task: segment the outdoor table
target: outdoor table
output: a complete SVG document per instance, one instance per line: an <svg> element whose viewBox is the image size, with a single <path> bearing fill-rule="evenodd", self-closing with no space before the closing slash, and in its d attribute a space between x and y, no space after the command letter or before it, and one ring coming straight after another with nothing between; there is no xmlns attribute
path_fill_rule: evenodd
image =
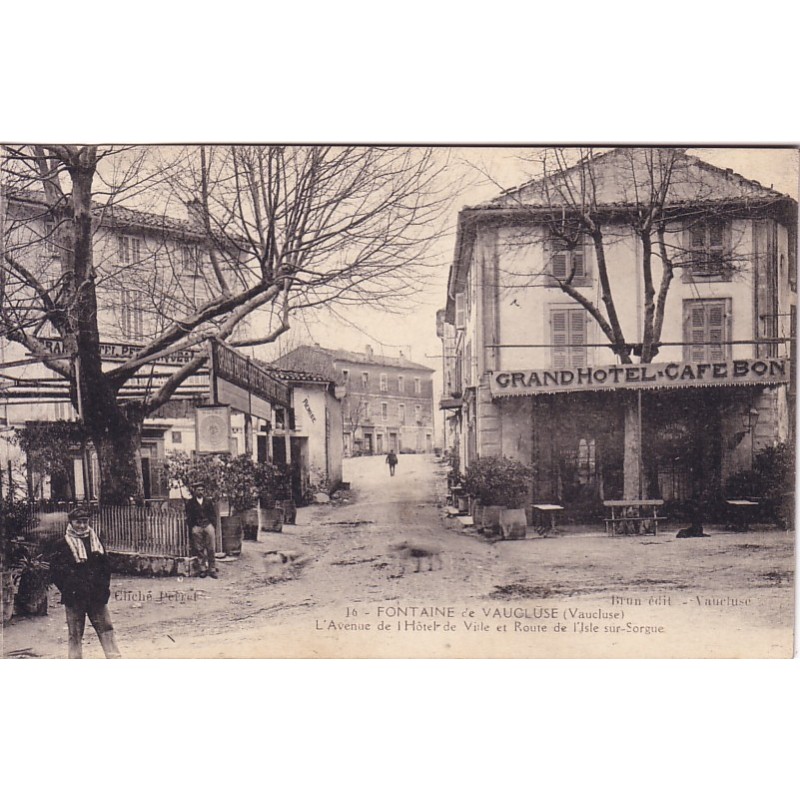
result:
<svg viewBox="0 0 800 800"><path fill-rule="evenodd" d="M728 526L728 529L741 532L749 531L749 517L755 508L759 507L759 502L746 499L734 499L732 500L726 500L726 504L731 507L734 513L735 521L733 524Z"/></svg>
<svg viewBox="0 0 800 800"><path fill-rule="evenodd" d="M536 527L537 533L541 536L546 537L550 535L558 535L558 531L556 523L556 515L565 509L561 505L545 503L533 504L534 509L540 512L540 516L539 523ZM549 514L549 526L544 522Z"/></svg>
<svg viewBox="0 0 800 800"><path fill-rule="evenodd" d="M610 510L612 516L605 518L606 533L612 536L617 535L631 535L648 534L657 535L658 522L667 518L658 515L658 510L663 504L664 500L648 500L630 499L604 501L604 506ZM631 515L630 510L636 512Z"/></svg>

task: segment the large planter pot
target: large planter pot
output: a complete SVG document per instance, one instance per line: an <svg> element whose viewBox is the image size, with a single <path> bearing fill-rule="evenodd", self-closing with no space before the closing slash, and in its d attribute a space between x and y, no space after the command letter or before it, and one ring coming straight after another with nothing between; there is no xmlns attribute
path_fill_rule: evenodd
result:
<svg viewBox="0 0 800 800"><path fill-rule="evenodd" d="M2 609L2 623L5 624L9 622L13 616L15 603L14 599L15 595L15 590L12 573L9 571L4 572L0 572L0 582L2 594L2 598L0 601L0 606Z"/></svg>
<svg viewBox="0 0 800 800"><path fill-rule="evenodd" d="M238 556L241 554L243 534L241 520L238 514L225 517L221 517L222 546L225 553L230 556Z"/></svg>
<svg viewBox="0 0 800 800"><path fill-rule="evenodd" d="M456 498L457 502L457 506L459 513L468 513L469 509L469 496L461 494Z"/></svg>
<svg viewBox="0 0 800 800"><path fill-rule="evenodd" d="M481 526L481 530L499 534L500 532L500 516L505 507L497 505L483 506Z"/></svg>
<svg viewBox="0 0 800 800"><path fill-rule="evenodd" d="M499 521L501 533L504 539L525 539L527 530L527 519L525 509L521 508L510 509L504 508L501 512Z"/></svg>
<svg viewBox="0 0 800 800"><path fill-rule="evenodd" d="M258 537L259 523L259 516L257 507L240 512L239 513L244 540L253 541L257 541Z"/></svg>
<svg viewBox="0 0 800 800"><path fill-rule="evenodd" d="M297 507L293 500L283 500L276 505L283 510L283 523L288 525L289 524L294 525L296 522Z"/></svg>
<svg viewBox="0 0 800 800"><path fill-rule="evenodd" d="M268 508L266 509L261 509L261 522L260 524L261 530L273 532L281 532L284 519L284 510L281 508Z"/></svg>
<svg viewBox="0 0 800 800"><path fill-rule="evenodd" d="M32 616L43 616L48 614L48 587L39 580L32 580L28 579L23 575L19 582L15 599L15 609L17 613Z"/></svg>

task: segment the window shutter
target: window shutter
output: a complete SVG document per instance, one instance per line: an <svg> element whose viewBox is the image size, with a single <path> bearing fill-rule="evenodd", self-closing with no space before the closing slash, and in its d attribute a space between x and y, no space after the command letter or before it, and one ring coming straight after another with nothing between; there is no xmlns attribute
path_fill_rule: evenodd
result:
<svg viewBox="0 0 800 800"><path fill-rule="evenodd" d="M694 251L704 251L706 244L706 229L705 225L701 223L697 223L691 228L690 235L691 249Z"/></svg>
<svg viewBox="0 0 800 800"><path fill-rule="evenodd" d="M586 313L582 310L572 310L569 316L569 337L572 347L570 351L570 366L574 368L577 367L582 367L586 365Z"/></svg>
<svg viewBox="0 0 800 800"><path fill-rule="evenodd" d="M691 304L689 314L689 328L687 337L691 345L689 349L689 361L703 361L705 358L705 347L702 343L705 339L706 326L705 325L705 305L699 302Z"/></svg>
<svg viewBox="0 0 800 800"><path fill-rule="evenodd" d="M119 236L118 240L119 260L121 264L129 264L129 254L128 241L127 237L123 236Z"/></svg>
<svg viewBox="0 0 800 800"><path fill-rule="evenodd" d="M456 294L456 329L465 329L465 300L463 291Z"/></svg>
<svg viewBox="0 0 800 800"><path fill-rule="evenodd" d="M574 268L574 272L575 278L584 278L586 274L585 267L585 256L583 246L580 245L571 252L572 260L572 268Z"/></svg>
<svg viewBox="0 0 800 800"><path fill-rule="evenodd" d="M552 257L552 274L556 279L565 280L568 274L567 269L567 251L562 249L558 249L559 245L554 245Z"/></svg>
<svg viewBox="0 0 800 800"><path fill-rule="evenodd" d="M554 368L559 369L567 368L567 347L568 339L567 322L568 312L564 310L554 310L551 316L551 343L553 347L552 352L552 364Z"/></svg>
<svg viewBox="0 0 800 800"><path fill-rule="evenodd" d="M709 360L722 360L725 356L724 334L725 328L725 311L723 303L715 303L710 305L707 310L707 333L708 337L707 341L715 343L707 347L708 356Z"/></svg>

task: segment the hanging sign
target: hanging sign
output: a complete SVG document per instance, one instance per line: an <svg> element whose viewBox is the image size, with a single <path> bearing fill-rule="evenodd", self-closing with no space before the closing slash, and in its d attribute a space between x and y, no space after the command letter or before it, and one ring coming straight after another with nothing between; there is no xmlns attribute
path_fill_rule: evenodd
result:
<svg viewBox="0 0 800 800"><path fill-rule="evenodd" d="M680 362L582 367L562 369L543 369L491 372L489 384L492 397L528 395L546 393L635 389L681 388L719 386L773 385L790 382L790 364L788 359L776 358L742 359L713 362Z"/></svg>
<svg viewBox="0 0 800 800"><path fill-rule="evenodd" d="M230 414L230 406L215 405L213 406L202 406L196 408L196 451L202 453L209 453L230 452L231 433Z"/></svg>

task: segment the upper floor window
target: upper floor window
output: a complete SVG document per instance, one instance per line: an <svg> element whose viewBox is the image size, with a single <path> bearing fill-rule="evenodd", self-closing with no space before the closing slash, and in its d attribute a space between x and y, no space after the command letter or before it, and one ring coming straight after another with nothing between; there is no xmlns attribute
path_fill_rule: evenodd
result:
<svg viewBox="0 0 800 800"><path fill-rule="evenodd" d="M577 285L589 283L587 251L586 241L584 237L579 237L577 243L568 242L558 237L553 237L550 241L550 274L559 281L568 281Z"/></svg>
<svg viewBox="0 0 800 800"><path fill-rule="evenodd" d="M403 392L404 394L404 377L399 375L397 380L398 386L398 393L402 394Z"/></svg>
<svg viewBox="0 0 800 800"><path fill-rule="evenodd" d="M136 264L140 262L141 258L141 239L131 236L118 236L118 252L120 264L125 265Z"/></svg>
<svg viewBox="0 0 800 800"><path fill-rule="evenodd" d="M369 402L364 402L362 406L362 410L363 414L362 418L367 421L370 417L370 407Z"/></svg>
<svg viewBox="0 0 800 800"><path fill-rule="evenodd" d="M142 339L143 335L143 311L138 293L131 290L122 290L121 295L121 310L120 323L122 335L128 340L137 341Z"/></svg>
<svg viewBox="0 0 800 800"><path fill-rule="evenodd" d="M685 239L685 249L686 253L683 263L684 267L690 270L692 277L727 277L731 272L729 237L729 225L725 221L704 219L693 224L686 230Z"/></svg>
<svg viewBox="0 0 800 800"><path fill-rule="evenodd" d="M386 373L381 373L379 378L380 382L380 391L385 392L388 388L388 382Z"/></svg>
<svg viewBox="0 0 800 800"><path fill-rule="evenodd" d="M420 405L416 405L415 408L415 421L417 422L421 422L422 420L422 409Z"/></svg>
<svg viewBox="0 0 800 800"><path fill-rule="evenodd" d="M181 257L183 274L187 276L197 276L199 272L200 261L198 253L198 248L194 246L185 245L181 247Z"/></svg>
<svg viewBox="0 0 800 800"><path fill-rule="evenodd" d="M417 395L421 394L421 379L419 378L415 378L414 381L415 394Z"/></svg>
<svg viewBox="0 0 800 800"><path fill-rule="evenodd" d="M384 402L384 403L381 404L381 415L383 420L387 420L388 418L388 404Z"/></svg>
<svg viewBox="0 0 800 800"><path fill-rule="evenodd" d="M366 390L368 388L369 382L369 373L367 372L362 372L362 388Z"/></svg>
<svg viewBox="0 0 800 800"><path fill-rule="evenodd" d="M550 321L551 335L551 360L553 368L558 369L584 367L587 363L587 312L583 309L552 309Z"/></svg>
<svg viewBox="0 0 800 800"><path fill-rule="evenodd" d="M398 413L399 421L401 424L405 423L405 404L399 404L398 409Z"/></svg>
<svg viewBox="0 0 800 800"><path fill-rule="evenodd" d="M684 360L694 362L706 362L726 360L730 355L729 335L732 325L729 299L716 299L712 300L684 300Z"/></svg>
<svg viewBox="0 0 800 800"><path fill-rule="evenodd" d="M466 303L465 294L463 291L457 293L455 299L455 325L456 329L464 329L466 326Z"/></svg>
<svg viewBox="0 0 800 800"><path fill-rule="evenodd" d="M342 371L343 381L345 385L347 385L349 380L349 370L347 369L343 369Z"/></svg>
<svg viewBox="0 0 800 800"><path fill-rule="evenodd" d="M46 219L44 222L43 245L43 253L49 256L55 256L60 254L60 251L56 237L57 235L56 227L51 219Z"/></svg>

